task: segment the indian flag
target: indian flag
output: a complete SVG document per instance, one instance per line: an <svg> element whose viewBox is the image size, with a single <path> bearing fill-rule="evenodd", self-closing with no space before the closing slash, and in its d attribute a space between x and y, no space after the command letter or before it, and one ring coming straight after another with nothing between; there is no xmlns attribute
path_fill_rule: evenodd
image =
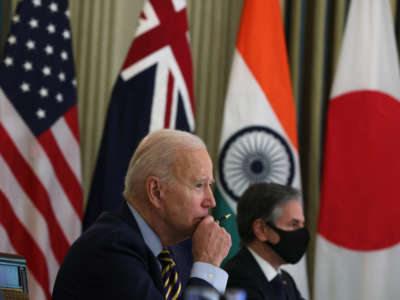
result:
<svg viewBox="0 0 400 300"><path fill-rule="evenodd" d="M236 214L237 200L251 183L267 181L290 185L300 189L301 185L298 151L295 105L292 93L282 18L278 0L247 0L244 4L236 47L234 55L225 105L223 124L220 143L216 195L217 206L213 213L216 218L228 213ZM305 264L305 257L296 265L287 267L288 271L292 274L303 296L308 298L308 291ZM226 228L231 233L233 245L229 257L235 254L239 248L239 240L235 218L231 218L226 223Z"/></svg>

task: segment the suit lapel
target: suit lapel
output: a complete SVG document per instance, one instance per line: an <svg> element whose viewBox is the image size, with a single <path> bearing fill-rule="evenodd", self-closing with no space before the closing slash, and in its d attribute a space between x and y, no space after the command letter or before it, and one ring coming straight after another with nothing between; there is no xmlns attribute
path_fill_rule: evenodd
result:
<svg viewBox="0 0 400 300"><path fill-rule="evenodd" d="M135 219L125 200L116 212L117 215L127 223L132 230L134 235L139 237L145 249L146 256L145 261L147 264L150 276L151 276L155 285L160 291L162 293L163 291L161 277L161 269L157 257L155 257L149 247L146 245L142 235Z"/></svg>
<svg viewBox="0 0 400 300"><path fill-rule="evenodd" d="M279 300L276 295L274 290L271 284L268 280L261 268L253 256L250 252L245 246L241 251L244 259L246 260L246 265L248 265L250 269L254 272L254 278L257 279L258 283L257 284L262 287L263 295L264 299L273 300Z"/></svg>

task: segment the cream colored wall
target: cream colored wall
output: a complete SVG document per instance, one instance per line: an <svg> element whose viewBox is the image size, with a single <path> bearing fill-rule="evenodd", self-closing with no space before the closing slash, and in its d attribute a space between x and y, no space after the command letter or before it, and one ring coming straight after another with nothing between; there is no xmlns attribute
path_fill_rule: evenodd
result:
<svg viewBox="0 0 400 300"><path fill-rule="evenodd" d="M73 35L73 42L78 90L78 102L82 159L82 169L85 204L88 195L92 174L95 166L98 148L100 144L111 91L133 37L142 1L120 0L113 1L107 0L70 0L71 24Z"/></svg>

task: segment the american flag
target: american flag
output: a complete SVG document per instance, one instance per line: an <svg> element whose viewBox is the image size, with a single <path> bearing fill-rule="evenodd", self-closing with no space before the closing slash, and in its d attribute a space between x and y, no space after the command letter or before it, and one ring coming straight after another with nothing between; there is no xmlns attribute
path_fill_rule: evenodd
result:
<svg viewBox="0 0 400 300"><path fill-rule="evenodd" d="M145 2L135 36L122 68L121 72L113 91L102 141L88 203L88 206L84 220L84 228L88 227L103 210L111 210L118 206L123 200L122 194L124 185L124 177L131 157L139 141L149 132L162 128L174 128L189 131L194 131L195 122L194 117L193 74L186 11L186 0L150 0Z"/></svg>
<svg viewBox="0 0 400 300"><path fill-rule="evenodd" d="M79 135L76 100L76 85L71 44L71 33L69 25L68 0L20 0L12 20L11 30L6 41L6 47L0 68L0 252L18 253L27 259L30 299L50 299L51 291L57 271L69 247L81 232L82 202Z"/></svg>

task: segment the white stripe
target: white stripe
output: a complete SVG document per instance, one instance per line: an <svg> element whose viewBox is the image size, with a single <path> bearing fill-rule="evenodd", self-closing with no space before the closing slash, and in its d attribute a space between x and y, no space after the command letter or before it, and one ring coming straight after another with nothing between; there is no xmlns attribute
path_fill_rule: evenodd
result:
<svg viewBox="0 0 400 300"><path fill-rule="evenodd" d="M156 60L157 64L155 73L154 86L154 92L152 102L152 110L150 119L149 130L150 132L154 131L164 127L165 113L167 105L168 85L169 70L167 62L168 53L172 51L166 47L165 47L154 53L148 56L149 57Z"/></svg>
<svg viewBox="0 0 400 300"><path fill-rule="evenodd" d="M56 141L65 159L76 177L78 182L81 182L81 170L80 147L66 122L64 116L54 123L51 130Z"/></svg>
<svg viewBox="0 0 400 300"><path fill-rule="evenodd" d="M47 191L51 204L53 210L70 244L77 238L81 231L81 221L71 204L57 178L53 167L41 145L37 141L35 137L20 117L8 100L2 89L0 89L0 120L21 154L34 171L36 175Z"/></svg>
<svg viewBox="0 0 400 300"><path fill-rule="evenodd" d="M16 179L1 155L0 158L0 168L3 178L7 178L7 180L0 180L0 188L3 192L8 200L14 212L18 218L37 245L43 254L47 263L47 267L50 277L50 282L53 282L59 266L56 260L50 244L50 232L49 234L46 221L19 185Z"/></svg>
<svg viewBox="0 0 400 300"><path fill-rule="evenodd" d="M179 93L178 86L174 83L172 90L172 99L170 117L170 128L176 128L177 116L178 109Z"/></svg>
<svg viewBox="0 0 400 300"><path fill-rule="evenodd" d="M42 287L38 283L35 278L32 274L29 269L27 269L28 283L28 288L30 299L47 300L44 293ZM0 252L12 254L18 254L12 246L7 233L4 227L0 224ZM50 275L51 278L50 283L50 291L52 291L55 279L55 275L58 269L55 269Z"/></svg>
<svg viewBox="0 0 400 300"><path fill-rule="evenodd" d="M42 288L35 279L35 278L28 269L28 276L29 294L29 298L35 300L47 300L44 292Z"/></svg>
<svg viewBox="0 0 400 300"><path fill-rule="evenodd" d="M342 48L331 93L331 98L341 95L348 92L359 90L377 90L391 95L400 101L400 83L399 62L395 37L393 21L388 1L364 0L353 0L350 7L344 35Z"/></svg>
<svg viewBox="0 0 400 300"><path fill-rule="evenodd" d="M1 223L0 224L0 252L5 253L15 254L17 253L13 247L12 248L11 242L9 239L8 233Z"/></svg>
<svg viewBox="0 0 400 300"><path fill-rule="evenodd" d="M160 23L159 19L153 7L150 2L146 0L143 7L142 12L144 14L145 18L143 18L139 17L139 23L135 34L135 38L141 35L158 26Z"/></svg>
<svg viewBox="0 0 400 300"><path fill-rule="evenodd" d="M29 269L27 269L28 283L28 288L30 299L45 300L47 300L44 293L42 288L35 279L35 278L32 274ZM4 227L0 224L0 252L12 254L18 254L12 246L7 233Z"/></svg>
<svg viewBox="0 0 400 300"><path fill-rule="evenodd" d="M195 126L195 122L191 103L187 84L180 69L175 57L171 51L168 59L169 61L169 66L175 80L175 85L179 92L182 99L183 105L190 130L194 132Z"/></svg>
<svg viewBox="0 0 400 300"><path fill-rule="evenodd" d="M172 5L173 3L174 9L177 13L178 12L186 7L186 1L184 0L172 0Z"/></svg>
<svg viewBox="0 0 400 300"><path fill-rule="evenodd" d="M315 280L314 289L314 300L334 300L338 299L365 300L392 299L398 299L400 294L400 286L399 282L400 274L400 243L392 247L377 251L356 251L337 246L318 234L316 240Z"/></svg>

